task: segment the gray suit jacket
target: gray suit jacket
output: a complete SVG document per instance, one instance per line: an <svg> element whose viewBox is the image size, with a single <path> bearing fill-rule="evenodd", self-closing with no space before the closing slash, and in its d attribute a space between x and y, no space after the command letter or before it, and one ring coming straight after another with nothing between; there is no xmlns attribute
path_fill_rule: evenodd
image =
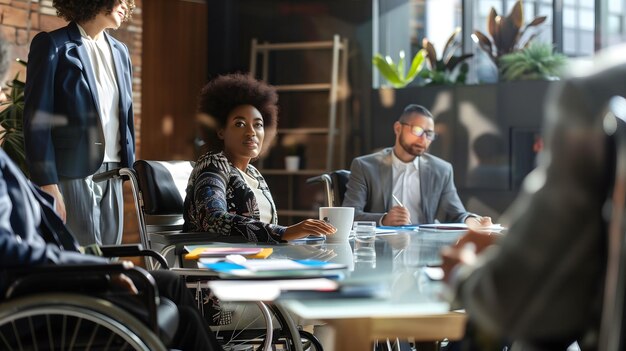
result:
<svg viewBox="0 0 626 351"><path fill-rule="evenodd" d="M626 96L626 45L609 55L614 58L621 58L622 63L589 76L568 79L546 101L552 102L546 113L547 150L541 155L539 168L529 175L524 183L523 192L506 216L510 217L510 229L500 244L484 254L484 264L473 270L468 267L460 267L456 301L462 303L471 317L482 326L496 333L531 343L561 340L566 345L587 332L598 328L606 261L606 226L601 213L609 191L614 164L611 154L613 148L601 130L604 111L610 98L615 95Z"/></svg>
<svg viewBox="0 0 626 351"><path fill-rule="evenodd" d="M393 188L392 179L392 148L388 148L379 152L359 157L354 159L351 166L351 174L342 206L355 207L355 220L375 221L378 223L382 217L393 205L392 192ZM429 154L425 154L419 158L419 172L421 192L421 211L419 223L434 223L436 219L445 222L463 222L471 214L466 211L458 195L454 184L452 166L448 162Z"/></svg>

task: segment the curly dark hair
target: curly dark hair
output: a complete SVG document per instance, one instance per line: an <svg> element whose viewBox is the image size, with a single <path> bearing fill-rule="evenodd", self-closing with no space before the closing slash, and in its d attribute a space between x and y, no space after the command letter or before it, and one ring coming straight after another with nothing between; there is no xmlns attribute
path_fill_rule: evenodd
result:
<svg viewBox="0 0 626 351"><path fill-rule="evenodd" d="M269 145L274 136L278 118L278 95L274 87L245 74L237 73L217 77L205 85L200 92L199 101L199 112L206 115L209 119L209 123L201 123L202 138L205 143L203 151L222 151L224 146L223 141L217 137L217 130L225 126L230 112L237 107L243 105L251 105L259 111L263 118L265 134L264 145Z"/></svg>
<svg viewBox="0 0 626 351"><path fill-rule="evenodd" d="M124 21L128 21L131 17L132 13L136 6L134 0L91 0L87 1L83 0L53 0L53 6L57 11L58 16L68 21L77 22L83 22L88 21L94 18L105 8L107 15L111 13L114 7L118 1L125 3L128 8L128 11L125 16Z"/></svg>

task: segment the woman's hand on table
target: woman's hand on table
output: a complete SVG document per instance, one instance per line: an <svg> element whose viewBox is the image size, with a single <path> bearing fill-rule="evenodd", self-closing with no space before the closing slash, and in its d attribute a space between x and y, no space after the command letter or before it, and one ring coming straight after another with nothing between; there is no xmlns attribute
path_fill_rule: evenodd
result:
<svg viewBox="0 0 626 351"><path fill-rule="evenodd" d="M309 235L331 235L335 233L337 229L331 224L321 220L315 219L308 219L294 225L287 227L283 235L283 240L293 240L308 236Z"/></svg>

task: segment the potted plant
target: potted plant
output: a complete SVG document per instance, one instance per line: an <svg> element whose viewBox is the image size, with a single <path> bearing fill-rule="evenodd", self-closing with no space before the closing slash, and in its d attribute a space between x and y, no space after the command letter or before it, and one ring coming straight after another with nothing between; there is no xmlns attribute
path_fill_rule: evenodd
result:
<svg viewBox="0 0 626 351"><path fill-rule="evenodd" d="M379 52L373 58L373 64L379 71L382 76L383 76L390 86L386 85L382 86L379 90L379 97L382 105L388 107L394 105L395 101L395 93L394 89L403 88L415 79L422 68L424 64L426 52L423 49L418 51L411 61L411 64L408 72L406 72L405 63L405 55L404 51L400 51L399 55L399 59L397 63L392 60L390 56L383 57Z"/></svg>
<svg viewBox="0 0 626 351"><path fill-rule="evenodd" d="M24 91L25 83L19 79L19 72L7 86L11 89L7 97L7 101L0 104L0 145L11 159L16 163L28 177L28 173L25 158L23 127ZM24 65L24 61L18 59L17 61Z"/></svg>
<svg viewBox="0 0 626 351"><path fill-rule="evenodd" d="M499 16L492 6L487 18L487 25L489 37L476 29L472 35L473 40L484 50L497 67L499 67L499 59L504 55L520 50L529 44L538 34L537 32L532 33L528 31L535 28L546 21L547 16L540 16L533 19L528 25L524 26L523 9L522 0L518 0L513 7L508 16Z"/></svg>
<svg viewBox="0 0 626 351"><path fill-rule="evenodd" d="M408 72L405 73L406 70L405 65L405 52L400 50L398 64L394 63L390 56L383 57L379 52L373 57L373 64L392 87L397 88L403 88L415 79L423 65L426 54L424 50L419 50L413 58Z"/></svg>
<svg viewBox="0 0 626 351"><path fill-rule="evenodd" d="M531 43L530 45L516 52L503 55L500 59L500 66L499 70L502 79L506 81L517 80L555 80L559 79L567 59L565 55L554 52L551 44L547 43Z"/></svg>
<svg viewBox="0 0 626 351"><path fill-rule="evenodd" d="M441 85L464 84L467 77L468 65L465 61L474 55L472 54L463 54L459 56L454 54L461 45L457 38L462 29L458 26L449 38L444 47L441 57L437 58L437 53L432 43L426 38L423 39L423 48L425 52L426 61L426 65L418 75L425 80L425 85Z"/></svg>

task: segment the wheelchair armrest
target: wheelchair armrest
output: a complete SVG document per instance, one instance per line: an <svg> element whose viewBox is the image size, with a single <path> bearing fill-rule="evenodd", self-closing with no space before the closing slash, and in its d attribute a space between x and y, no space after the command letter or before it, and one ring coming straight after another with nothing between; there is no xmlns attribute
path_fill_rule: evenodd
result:
<svg viewBox="0 0 626 351"><path fill-rule="evenodd" d="M99 247L104 257L128 257L128 255L136 255L138 256L143 249L143 246L140 244L124 244L120 245L103 245L99 246Z"/></svg>
<svg viewBox="0 0 626 351"><path fill-rule="evenodd" d="M157 328L156 310L159 302L158 288L154 279L149 272L140 267L130 267L126 264L121 262L103 264L83 264L49 265L35 266L5 270L4 274L7 279L9 286L5 293L4 299L45 292L68 292L85 293L106 295L114 290L110 283L110 274L123 274L131 278L140 292L144 304L150 316L148 321L151 328Z"/></svg>
<svg viewBox="0 0 626 351"><path fill-rule="evenodd" d="M104 257L151 257L160 263L162 269L169 269L169 266L165 258L160 254L152 250L143 249L143 246L140 244L125 244L121 245L104 245L99 247Z"/></svg>
<svg viewBox="0 0 626 351"><path fill-rule="evenodd" d="M331 181L331 179L329 175L327 174L323 174L318 176L307 178L305 183L307 184L322 183L330 183Z"/></svg>
<svg viewBox="0 0 626 351"><path fill-rule="evenodd" d="M112 178L124 177L124 174L120 172L121 168L118 168L95 174L92 177L93 182L97 183L100 182L105 181ZM127 179L127 175L125 178Z"/></svg>

